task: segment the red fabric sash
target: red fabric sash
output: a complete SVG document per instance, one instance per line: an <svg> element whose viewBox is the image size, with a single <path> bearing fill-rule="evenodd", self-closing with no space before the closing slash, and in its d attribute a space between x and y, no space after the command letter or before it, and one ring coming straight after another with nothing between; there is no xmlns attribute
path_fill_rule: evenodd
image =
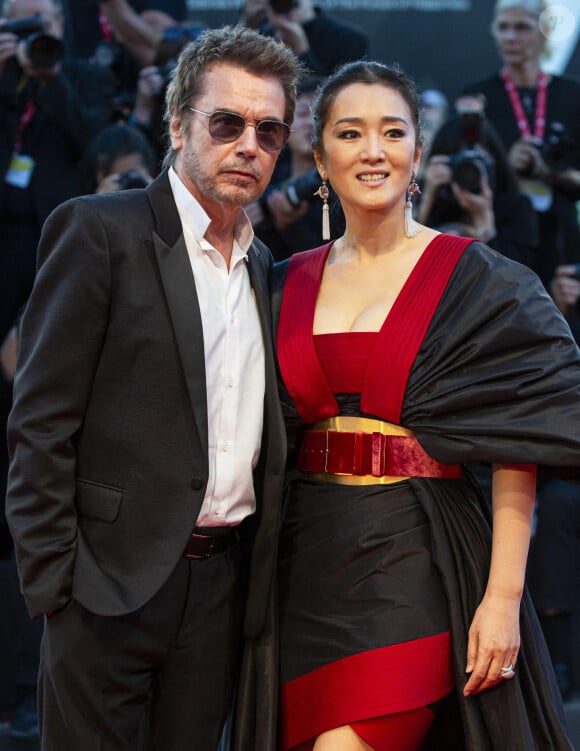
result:
<svg viewBox="0 0 580 751"><path fill-rule="evenodd" d="M295 403L299 414L309 424L338 414L338 405L320 364L314 344L313 327L316 302L325 264L332 242L315 249L295 254L290 259L281 307L277 339L277 351L280 370L287 389Z"/></svg>
<svg viewBox="0 0 580 751"><path fill-rule="evenodd" d="M409 373L449 279L461 255L472 239L439 234L428 245L400 292L379 333L368 361L361 397L361 411L398 424ZM287 389L295 403L299 414L306 423L312 423L339 414L339 408L317 356L312 333L316 303L325 264L332 242L318 248L293 255L290 260L281 308L277 340L277 347L280 370Z"/></svg>
<svg viewBox="0 0 580 751"><path fill-rule="evenodd" d="M325 665L281 686L282 749L289 749L331 728L367 719L428 705L448 694L454 687L454 678L451 663L450 632L435 635L364 652Z"/></svg>

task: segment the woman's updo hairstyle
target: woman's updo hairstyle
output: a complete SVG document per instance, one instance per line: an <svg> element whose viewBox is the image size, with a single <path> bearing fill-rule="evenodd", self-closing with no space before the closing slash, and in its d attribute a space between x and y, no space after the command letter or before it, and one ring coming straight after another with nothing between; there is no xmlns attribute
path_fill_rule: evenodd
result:
<svg viewBox="0 0 580 751"><path fill-rule="evenodd" d="M342 66L326 80L318 90L313 109L314 132L313 141L313 148L318 151L322 151L322 134L328 118L331 107L338 94L347 86L358 83L369 84L379 84L397 91L406 102L411 112L418 145L422 143L419 95L414 82L406 72L396 65L387 65L374 61L355 61Z"/></svg>

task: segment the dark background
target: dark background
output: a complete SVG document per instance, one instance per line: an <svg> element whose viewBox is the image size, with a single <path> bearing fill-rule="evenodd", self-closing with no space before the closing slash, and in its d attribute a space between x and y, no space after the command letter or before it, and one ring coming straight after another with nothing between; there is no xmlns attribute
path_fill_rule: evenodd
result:
<svg viewBox="0 0 580 751"><path fill-rule="evenodd" d="M365 31L370 41L370 57L386 63L397 62L413 76L420 88L440 88L452 102L465 85L481 79L497 71L501 65L490 31L494 0L312 0L316 4L336 17ZM190 17L214 26L237 22L240 17L240 4L234 0L189 0ZM580 51L577 44L564 72L580 79ZM554 51L568 43L550 42ZM574 3L578 0L554 0L559 4ZM580 10L576 15L577 24L580 23Z"/></svg>
<svg viewBox="0 0 580 751"><path fill-rule="evenodd" d="M370 41L369 57L387 63L398 62L414 77L420 88L440 88L453 101L465 85L485 77L497 71L501 65L490 31L494 0L312 0L334 16L365 31ZM238 22L241 14L240 0L188 0L190 20L203 22L212 27ZM580 694L576 693L572 702L567 704L566 712L574 745L580 750ZM9 741L7 727L0 719L0 751L39 751L37 742ZM580 79L580 51L577 44L562 72ZM576 685L580 685L580 648L574 666ZM558 3L575 2L580 7L580 0L553 0ZM580 610L576 620L580 634ZM575 20L580 23L580 9ZM553 49L557 50L557 43L552 43ZM3 568L0 564L0 579Z"/></svg>

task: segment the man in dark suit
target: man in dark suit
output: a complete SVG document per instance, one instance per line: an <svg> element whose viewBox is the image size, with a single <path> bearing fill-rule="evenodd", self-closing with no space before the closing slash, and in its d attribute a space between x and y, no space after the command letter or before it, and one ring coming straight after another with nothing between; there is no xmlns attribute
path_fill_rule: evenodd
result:
<svg viewBox="0 0 580 751"><path fill-rule="evenodd" d="M238 673L246 583L241 527L255 527L245 619L245 635L253 636L262 628L272 576L284 459L284 433L277 399L267 285L271 256L257 240L241 207L257 198L266 187L293 116L298 65L288 48L242 27L209 30L183 52L166 96L171 144L164 171L147 189L73 199L57 209L46 222L40 245L37 280L23 321L14 405L9 422L10 471L6 513L14 539L23 593L32 617L46 615L39 686L42 751L143 749L168 751L214 751L230 706Z"/></svg>

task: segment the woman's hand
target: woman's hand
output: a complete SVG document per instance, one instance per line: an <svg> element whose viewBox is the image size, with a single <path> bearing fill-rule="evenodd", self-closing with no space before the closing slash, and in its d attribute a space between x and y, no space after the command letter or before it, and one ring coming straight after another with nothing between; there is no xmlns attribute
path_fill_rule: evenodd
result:
<svg viewBox="0 0 580 751"><path fill-rule="evenodd" d="M501 669L510 665L515 668L520 644L520 632L519 625L520 597L504 597L486 594L476 611L469 631L466 670L471 675L464 689L464 696L468 696L495 686L501 680L513 678L514 672L503 678Z"/></svg>
<svg viewBox="0 0 580 751"><path fill-rule="evenodd" d="M515 669L520 643L519 615L521 598L523 594L526 564L534 504L536 481L536 466L527 464L493 464L492 491L493 530L490 569L485 594L475 613L468 635L468 646L466 664L466 672L471 674L464 690L464 697L485 690L501 681L513 677L513 672L502 677L502 669L512 665Z"/></svg>
<svg viewBox="0 0 580 751"><path fill-rule="evenodd" d="M493 206L493 194L489 184L487 175L483 175L481 182L481 189L479 193L474 193L468 190L464 189L453 183L452 188L457 203L471 216L474 235L483 242L487 242L496 236L495 216Z"/></svg>

